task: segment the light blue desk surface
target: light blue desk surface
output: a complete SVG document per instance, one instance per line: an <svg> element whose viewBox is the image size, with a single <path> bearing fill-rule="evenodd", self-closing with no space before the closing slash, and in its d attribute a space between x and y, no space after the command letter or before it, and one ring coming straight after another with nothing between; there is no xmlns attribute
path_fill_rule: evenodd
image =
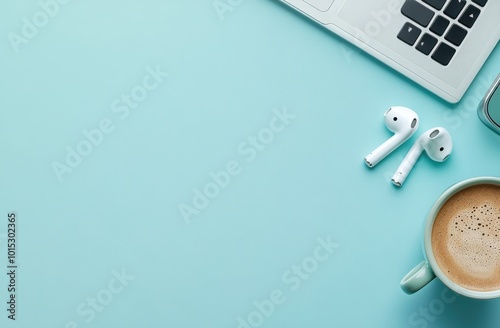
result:
<svg viewBox="0 0 500 328"><path fill-rule="evenodd" d="M437 280L412 297L400 291L399 280L421 260L421 226L429 206L446 187L468 177L500 174L499 138L478 120L475 107L500 68L500 48L495 50L460 104L450 105L355 48L274 1L233 0L220 17L211 1L72 1L45 9L53 15L44 15L37 0L4 3L0 15L1 54L0 169L0 272L1 326L29 328L124 327L242 327L499 327L500 301L478 301L456 296ZM388 180L417 136L373 169L367 169L362 158L391 135L381 120L385 110L394 104L413 108L422 118L418 134L434 126L443 126L452 133L455 149L449 160L441 165L422 156L402 189L392 186ZM17 216L16 321L8 320L7 214L14 211Z"/></svg>

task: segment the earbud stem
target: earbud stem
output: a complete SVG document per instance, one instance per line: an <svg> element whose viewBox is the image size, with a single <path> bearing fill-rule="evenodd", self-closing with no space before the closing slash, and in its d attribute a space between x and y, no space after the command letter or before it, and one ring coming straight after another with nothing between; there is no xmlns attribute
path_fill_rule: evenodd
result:
<svg viewBox="0 0 500 328"><path fill-rule="evenodd" d="M368 155L364 159L366 164L370 167L372 167L379 163L383 159L387 156L410 137L409 135L407 138L402 139L401 135L395 134L387 140Z"/></svg>
<svg viewBox="0 0 500 328"><path fill-rule="evenodd" d="M397 186L402 186L402 185L423 151L422 146L417 142L410 150L401 163L397 170L392 177L391 182Z"/></svg>

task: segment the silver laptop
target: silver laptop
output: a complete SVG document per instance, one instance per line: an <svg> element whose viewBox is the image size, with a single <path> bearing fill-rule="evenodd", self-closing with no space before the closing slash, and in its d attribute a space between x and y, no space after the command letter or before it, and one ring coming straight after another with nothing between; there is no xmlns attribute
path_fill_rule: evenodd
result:
<svg viewBox="0 0 500 328"><path fill-rule="evenodd" d="M500 0L280 0L400 72L452 104L459 101L486 60L500 39Z"/></svg>

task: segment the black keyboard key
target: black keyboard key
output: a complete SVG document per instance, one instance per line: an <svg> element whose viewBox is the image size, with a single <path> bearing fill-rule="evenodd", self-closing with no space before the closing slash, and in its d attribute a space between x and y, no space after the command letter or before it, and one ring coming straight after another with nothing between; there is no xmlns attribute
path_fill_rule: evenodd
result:
<svg viewBox="0 0 500 328"><path fill-rule="evenodd" d="M451 0L450 2L444 11L445 14L450 17L454 19L458 17L459 13L461 12L464 7L466 3L466 0Z"/></svg>
<svg viewBox="0 0 500 328"><path fill-rule="evenodd" d="M475 3L482 7L484 7L487 2L487 0L471 0Z"/></svg>
<svg viewBox="0 0 500 328"><path fill-rule="evenodd" d="M449 25L450 23L450 21L442 16L438 16L434 21L430 27L430 30L434 33L439 36L442 36Z"/></svg>
<svg viewBox="0 0 500 328"><path fill-rule="evenodd" d="M459 22L466 26L466 27L471 28L474 24L476 20L480 13L480 9L472 5L469 5L462 15L459 20Z"/></svg>
<svg viewBox="0 0 500 328"><path fill-rule="evenodd" d="M414 0L407 0L404 4L401 9L402 14L418 23L419 24L425 27L427 27L429 23L434 15L434 13L431 9ZM461 0L464 1L466 0Z"/></svg>
<svg viewBox="0 0 500 328"><path fill-rule="evenodd" d="M432 55L431 58L438 62L439 63L444 66L447 66L451 60L454 55L456 51L454 48L444 43L440 43L436 50Z"/></svg>
<svg viewBox="0 0 500 328"><path fill-rule="evenodd" d="M437 39L429 34L425 33L422 37L417 44L416 49L426 55L429 55L437 43Z"/></svg>
<svg viewBox="0 0 500 328"><path fill-rule="evenodd" d="M447 0L423 0L423 1L431 6L436 9L439 10L442 8L446 1Z"/></svg>
<svg viewBox="0 0 500 328"><path fill-rule="evenodd" d="M449 41L453 44L457 46L460 46L464 39L467 34L467 31L461 27L455 24L454 24L445 36L445 39Z"/></svg>
<svg viewBox="0 0 500 328"><path fill-rule="evenodd" d="M413 46L419 36L421 32L419 28L414 25L410 23L406 23L403 27L399 33L397 37L409 45Z"/></svg>

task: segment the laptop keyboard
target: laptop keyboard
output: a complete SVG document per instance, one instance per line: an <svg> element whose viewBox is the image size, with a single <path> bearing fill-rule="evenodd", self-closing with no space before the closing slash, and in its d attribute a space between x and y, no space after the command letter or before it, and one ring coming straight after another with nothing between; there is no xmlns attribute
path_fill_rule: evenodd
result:
<svg viewBox="0 0 500 328"><path fill-rule="evenodd" d="M406 0L401 9L402 14L411 20L405 23L397 36L402 41L411 46L424 55L428 56L443 66L447 66L466 37L469 29L473 28L475 22L481 12L482 7L486 6L487 0Z"/></svg>

